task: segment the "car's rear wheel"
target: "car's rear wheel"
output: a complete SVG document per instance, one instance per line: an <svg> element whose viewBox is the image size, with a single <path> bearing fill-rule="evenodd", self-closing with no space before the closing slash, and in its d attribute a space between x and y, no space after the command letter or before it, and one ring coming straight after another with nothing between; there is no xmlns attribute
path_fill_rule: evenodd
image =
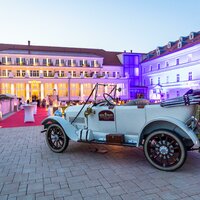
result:
<svg viewBox="0 0 200 200"><path fill-rule="evenodd" d="M53 124L49 126L46 132L46 140L47 144L52 151L58 153L60 153L66 150L67 146L68 148L69 139L60 125L56 124Z"/></svg>
<svg viewBox="0 0 200 200"><path fill-rule="evenodd" d="M159 130L151 133L146 139L144 145L144 152L145 156L150 163L151 164L155 167L161 170L168 171L173 171L181 167L184 163L186 159L187 155L187 153L185 147L183 143L179 138L179 137L170 131L166 130Z"/></svg>

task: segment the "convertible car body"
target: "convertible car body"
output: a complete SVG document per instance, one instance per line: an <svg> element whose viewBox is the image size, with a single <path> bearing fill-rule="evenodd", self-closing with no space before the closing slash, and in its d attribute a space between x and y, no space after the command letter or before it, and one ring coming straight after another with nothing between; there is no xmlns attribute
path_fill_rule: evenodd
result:
<svg viewBox="0 0 200 200"><path fill-rule="evenodd" d="M59 153L64 151L67 147L70 139L71 140L78 142L96 143L114 145L120 145L134 147L138 147L143 146L145 156L152 165L160 170L171 171L178 169L184 164L187 156L187 151L199 149L200 145L198 137L199 136L198 127L198 120L194 117L196 112L199 101L189 105L179 105L176 101L176 106L172 106L171 100L169 107L167 102L165 102L167 106L162 106L158 104L149 105L147 100L135 100L123 105L116 105L115 100L111 95L112 92L115 94L117 89L115 86L113 91L109 93L104 93L104 100L98 102L94 101L94 103L75 106L69 106L65 111L64 118L57 116L48 117L42 122L46 136L47 143L51 150ZM98 87L98 83L93 90L90 96L93 94Z"/></svg>

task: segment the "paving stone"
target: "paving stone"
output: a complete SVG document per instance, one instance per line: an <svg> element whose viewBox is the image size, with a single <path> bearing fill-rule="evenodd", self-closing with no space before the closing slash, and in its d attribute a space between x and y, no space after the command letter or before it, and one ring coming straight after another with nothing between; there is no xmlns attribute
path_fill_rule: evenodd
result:
<svg viewBox="0 0 200 200"><path fill-rule="evenodd" d="M127 193L121 188L123 187L117 186L116 187L108 188L106 189L110 196L114 196L121 195Z"/></svg>
<svg viewBox="0 0 200 200"><path fill-rule="evenodd" d="M95 187L90 187L92 188L81 189L80 191L82 196L85 197L97 195L98 193Z"/></svg>
<svg viewBox="0 0 200 200"><path fill-rule="evenodd" d="M58 184L56 184L52 183L54 184L49 184L44 186L44 191L46 192L50 191L54 191L60 189L60 185Z"/></svg>
<svg viewBox="0 0 200 200"><path fill-rule="evenodd" d="M112 200L112 198L107 194L100 194L92 196L88 197L85 197L84 200Z"/></svg>
<svg viewBox="0 0 200 200"><path fill-rule="evenodd" d="M63 189L61 189L54 191L54 197L57 198L69 196L71 195L71 190L67 188Z"/></svg>
<svg viewBox="0 0 200 200"><path fill-rule="evenodd" d="M31 195L18 196L17 199L18 200L35 200L36 199L35 194L29 194Z"/></svg>
<svg viewBox="0 0 200 200"><path fill-rule="evenodd" d="M69 188L72 190L74 190L86 188L86 185L82 182L73 182L69 183Z"/></svg>
<svg viewBox="0 0 200 200"><path fill-rule="evenodd" d="M10 194L18 192L19 187L19 183L13 183L11 184L4 184L3 188L2 188L1 192L2 196L4 194Z"/></svg>
<svg viewBox="0 0 200 200"><path fill-rule="evenodd" d="M44 188L43 183L32 183L28 184L28 187L27 192L28 194L35 193L43 192L44 190Z"/></svg>

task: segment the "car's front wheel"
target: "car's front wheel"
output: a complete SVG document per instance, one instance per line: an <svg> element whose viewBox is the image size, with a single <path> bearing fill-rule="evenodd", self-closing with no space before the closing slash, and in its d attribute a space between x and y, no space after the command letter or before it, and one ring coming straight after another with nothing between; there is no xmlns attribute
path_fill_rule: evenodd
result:
<svg viewBox="0 0 200 200"><path fill-rule="evenodd" d="M144 152L145 156L150 163L151 164L155 167L161 170L168 171L173 171L181 167L184 163L186 159L187 155L187 153L184 145L182 141L175 134L170 131L166 130L159 130L152 132L146 139L144 145Z"/></svg>
<svg viewBox="0 0 200 200"><path fill-rule="evenodd" d="M46 140L47 144L52 151L58 153L60 153L66 150L67 146L68 148L69 139L60 125L56 124L53 124L49 126L46 132Z"/></svg>

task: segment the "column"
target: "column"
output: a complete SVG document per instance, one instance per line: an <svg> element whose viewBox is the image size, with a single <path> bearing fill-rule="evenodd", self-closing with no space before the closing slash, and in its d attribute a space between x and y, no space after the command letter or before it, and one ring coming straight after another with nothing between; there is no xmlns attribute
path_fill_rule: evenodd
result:
<svg viewBox="0 0 200 200"><path fill-rule="evenodd" d="M42 82L40 86L41 94L41 100L45 99L44 98L44 84Z"/></svg>
<svg viewBox="0 0 200 200"><path fill-rule="evenodd" d="M14 90L14 83L11 83L11 94L14 95L15 95Z"/></svg>
<svg viewBox="0 0 200 200"><path fill-rule="evenodd" d="M80 84L80 98L83 102L84 98L83 85L84 84Z"/></svg>
<svg viewBox="0 0 200 200"><path fill-rule="evenodd" d="M57 83L54 84L54 88L56 91L57 94L58 92L58 88Z"/></svg>
<svg viewBox="0 0 200 200"><path fill-rule="evenodd" d="M27 101L30 97L29 92L29 83L26 83L26 99Z"/></svg>

